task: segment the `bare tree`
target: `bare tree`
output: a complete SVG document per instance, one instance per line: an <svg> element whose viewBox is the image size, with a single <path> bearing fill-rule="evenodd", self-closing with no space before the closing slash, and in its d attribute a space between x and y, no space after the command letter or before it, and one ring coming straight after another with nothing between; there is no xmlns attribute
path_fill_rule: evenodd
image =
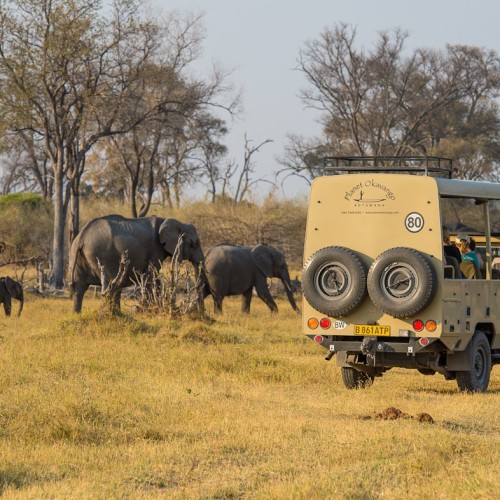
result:
<svg viewBox="0 0 500 500"><path fill-rule="evenodd" d="M120 163L125 169L127 176L127 187L129 204L132 217L141 217L146 215L150 207L154 188L154 164L160 140L160 136L153 123L147 130L142 126L138 127L128 134L120 136L115 136L110 138L110 143L113 147L113 155L118 158ZM138 196L141 195L141 204L138 209ZM144 125L150 123L146 121Z"/></svg>
<svg viewBox="0 0 500 500"><path fill-rule="evenodd" d="M133 55L129 37L140 32L135 15L133 2L117 0L110 20L100 15L100 2L80 0L65 2L61 0L13 0L4 2L0 18L0 71L6 90L1 96L0 106L17 129L30 129L44 138L45 152L50 161L54 183L53 203L54 207L53 275L55 287L60 288L63 283L65 228L66 215L71 190L67 178L78 179L86 154L99 138L117 132L112 127L123 108L123 103L132 98L138 83L137 68L147 47L142 43ZM96 125L92 120L97 112L100 118ZM126 69L123 53L127 55L128 64Z"/></svg>
<svg viewBox="0 0 500 500"><path fill-rule="evenodd" d="M252 141L248 139L245 134L244 155L243 163L239 172L235 169L234 174L238 175L235 193L233 199L234 205L242 202L252 186L260 182L264 182L264 179L260 178L256 179L252 177L255 172L255 166L254 155L259 152L262 147L266 144L273 142L271 139L267 139L254 146L250 145Z"/></svg>
<svg viewBox="0 0 500 500"><path fill-rule="evenodd" d="M326 134L338 137L347 153L362 155L403 154L424 148L419 136L423 124L428 117L439 112L463 96L459 69L439 52L419 50L405 58L404 45L407 34L399 30L389 33L381 33L374 49L368 54L356 48L356 30L341 23L332 30L325 30L318 40L307 43L299 58L299 68L303 71L311 85L301 93L302 99L310 106L325 112L323 120Z"/></svg>
<svg viewBox="0 0 500 500"><path fill-rule="evenodd" d="M156 20L141 17L140 0L115 0L109 9L98 0L3 0L0 12L0 77L3 83L3 91L0 95L0 108L13 128L31 130L43 137L46 154L50 161L53 181L54 229L53 254L53 274L55 287L60 288L63 284L65 228L67 211L71 198L73 236L78 232L79 216L79 188L87 154L102 138L129 132L141 123L177 103L175 96L159 87L156 93L143 91L155 73L160 77L168 67L175 75L191 61L197 51L196 36L191 37L191 27L198 25L195 18L185 24L174 22L185 27L172 33ZM203 90L204 102L214 102L221 91L223 75L215 72L213 79Z"/></svg>
<svg viewBox="0 0 500 500"><path fill-rule="evenodd" d="M212 203L215 203L218 192L218 188L221 178L221 174L220 163L227 153L227 147L219 141L228 133L225 123L221 120L207 114L205 114L200 117L195 135L196 141L196 149L200 154L199 162L201 175L207 179L207 189Z"/></svg>
<svg viewBox="0 0 500 500"><path fill-rule="evenodd" d="M295 135L288 135L284 155L278 160L283 167L276 174L277 178L282 178L282 184L286 181L288 177L295 176L304 179L309 185L316 176L321 175L323 167L323 161L325 156L335 148L326 144L319 138L308 139Z"/></svg>
<svg viewBox="0 0 500 500"><path fill-rule="evenodd" d="M48 159L44 151L42 138L38 137L31 130L19 130L4 134L0 141L2 150L0 154L2 169L2 185L1 189L4 195L10 192L30 192L35 191L41 193L44 199L49 200L53 192L53 180Z"/></svg>
<svg viewBox="0 0 500 500"><path fill-rule="evenodd" d="M401 30L380 33L375 46L367 51L358 48L356 42L356 29L345 24L340 24L323 31L317 39L307 43L299 54L298 67L307 78L309 86L301 91L301 98L306 105L321 112L323 135L316 146L331 154L384 156L395 155L436 154L443 146L443 139L449 144L469 136L472 144L499 143L499 118L495 99L500 88L499 58L495 52L472 47L449 46L444 50L419 49L409 52L405 46L408 34ZM296 158L285 157L283 163L286 171L298 174L315 175L316 154L307 154L304 141L292 136L287 150ZM476 153L487 163L492 161L492 148L480 147ZM472 171L462 175L476 176Z"/></svg>

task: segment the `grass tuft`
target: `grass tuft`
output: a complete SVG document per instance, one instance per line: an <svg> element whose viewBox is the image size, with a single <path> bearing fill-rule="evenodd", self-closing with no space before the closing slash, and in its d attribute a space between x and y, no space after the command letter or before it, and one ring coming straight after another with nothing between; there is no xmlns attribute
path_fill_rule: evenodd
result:
<svg viewBox="0 0 500 500"><path fill-rule="evenodd" d="M120 313L115 316L99 311L88 311L78 315L74 315L61 321L59 331L62 334L71 333L75 335L100 336L129 335L133 336L140 335L156 335L160 329L158 325L153 325L145 321L139 320L128 314Z"/></svg>

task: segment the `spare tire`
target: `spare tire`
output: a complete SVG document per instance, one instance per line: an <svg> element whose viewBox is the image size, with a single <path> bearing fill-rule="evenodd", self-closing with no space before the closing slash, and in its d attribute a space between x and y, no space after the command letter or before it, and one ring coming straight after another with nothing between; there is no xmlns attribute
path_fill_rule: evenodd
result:
<svg viewBox="0 0 500 500"><path fill-rule="evenodd" d="M312 255L305 264L302 277L303 294L310 305L320 312L328 316L337 317L345 316L359 307L367 295L366 279L367 275L367 268L357 254L348 248L336 246L322 248Z"/></svg>
<svg viewBox="0 0 500 500"><path fill-rule="evenodd" d="M437 286L437 280L436 273L430 259L420 252L414 249L402 247L398 247L387 250L377 257L370 267L368 274L368 292L372 301L378 309L397 318L408 318L423 310L433 299Z"/></svg>

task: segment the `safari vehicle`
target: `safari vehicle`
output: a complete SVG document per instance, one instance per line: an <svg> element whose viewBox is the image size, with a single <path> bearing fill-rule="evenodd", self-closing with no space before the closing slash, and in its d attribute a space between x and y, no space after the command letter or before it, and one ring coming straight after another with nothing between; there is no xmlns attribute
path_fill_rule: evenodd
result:
<svg viewBox="0 0 500 500"><path fill-rule="evenodd" d="M336 157L328 159L325 175L315 179L311 186L305 243L302 283L304 296L303 329L306 335L328 351L327 361L335 356L345 386L350 389L364 387L393 367L415 369L425 375L441 374L448 380L456 380L460 390L483 393L488 387L492 365L500 363L500 279L492 279L492 234L500 235L500 184L453 179L451 159L432 157ZM485 266L481 275L468 280L445 258L443 250L443 225L454 234L472 229L484 248Z"/></svg>

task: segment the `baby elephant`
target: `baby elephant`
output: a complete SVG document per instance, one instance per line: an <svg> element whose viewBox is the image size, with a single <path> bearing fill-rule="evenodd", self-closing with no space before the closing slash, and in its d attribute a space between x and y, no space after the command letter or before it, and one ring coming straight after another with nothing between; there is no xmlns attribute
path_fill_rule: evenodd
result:
<svg viewBox="0 0 500 500"><path fill-rule="evenodd" d="M293 296L289 273L284 255L274 247L263 244L252 247L245 247L223 244L212 247L206 254L205 265L205 286L204 293L205 297L210 294L213 296L215 312L222 312L222 301L226 296L237 295L243 295L242 312L249 313L253 287L255 287L257 294L273 312L277 312L278 308L268 289L267 278L275 277L280 278L284 285L289 302L294 310L299 311Z"/></svg>
<svg viewBox="0 0 500 500"><path fill-rule="evenodd" d="M20 315L24 304L24 300L23 287L21 283L9 277L0 277L0 303L3 303L3 305L6 316L10 316L12 307L11 299L14 298L20 301L20 305L18 313L18 318Z"/></svg>

